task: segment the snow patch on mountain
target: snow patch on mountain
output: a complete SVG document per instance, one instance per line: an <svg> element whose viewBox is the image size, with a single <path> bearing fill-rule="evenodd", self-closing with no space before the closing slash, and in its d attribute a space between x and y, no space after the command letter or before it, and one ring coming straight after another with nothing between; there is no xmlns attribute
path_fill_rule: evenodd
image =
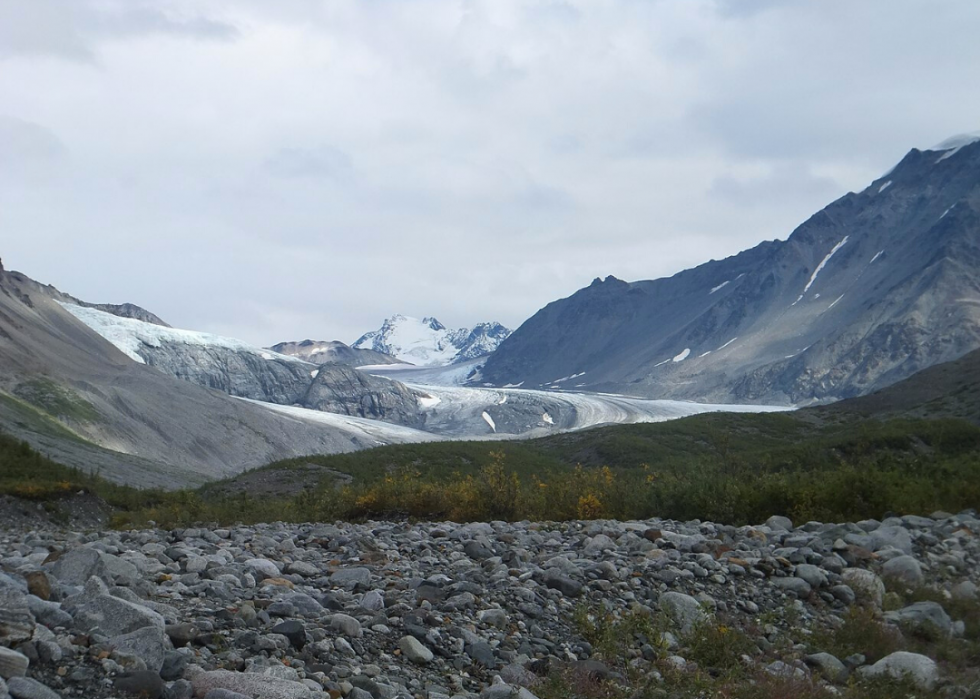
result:
<svg viewBox="0 0 980 699"><path fill-rule="evenodd" d="M122 317L96 309L63 302L59 302L61 306L83 323L107 340L129 357L139 363L147 363L139 352L145 346L158 348L166 344L180 344L220 348L253 354L269 361L276 360L305 363L297 358L271 352L253 346L241 340L200 332L162 326L131 318Z"/></svg>
<svg viewBox="0 0 980 699"><path fill-rule="evenodd" d="M821 261L813 272L803 291L795 302L790 305L795 305L802 300L817 278L819 274L834 255L848 242L849 236L845 235L843 239L834 246L831 250Z"/></svg>
<svg viewBox="0 0 980 699"><path fill-rule="evenodd" d="M385 321L379 330L366 333L351 345L356 349L369 349L389 355L418 366L441 366L468 361L490 354L512 332L497 322L481 323L472 328L448 329L434 317L417 318L396 314Z"/></svg>

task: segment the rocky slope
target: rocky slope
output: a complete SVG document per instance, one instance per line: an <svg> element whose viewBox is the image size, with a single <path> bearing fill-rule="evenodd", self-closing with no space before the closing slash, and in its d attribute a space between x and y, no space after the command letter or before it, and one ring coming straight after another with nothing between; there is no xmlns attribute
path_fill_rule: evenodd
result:
<svg viewBox="0 0 980 699"><path fill-rule="evenodd" d="M297 358L312 364L337 363L355 367L370 365L398 364L402 362L391 355L367 349L355 349L339 341L324 341L304 340L297 342L283 342L275 344L270 348L273 352Z"/></svg>
<svg viewBox="0 0 980 699"><path fill-rule="evenodd" d="M628 392L639 395L703 400L801 404L829 401L871 392L937 363L954 359L980 346L980 139L912 151L890 172L859 193L849 193L806 221L785 241L767 242L730 258L708 263L666 279L629 283L610 277L544 308L513 333L487 360L482 379L499 385L568 386Z"/></svg>
<svg viewBox="0 0 980 699"><path fill-rule="evenodd" d="M966 697L979 686L962 610L976 609L980 564L980 519L972 512L833 524L814 522L798 527L780 516L753 527L659 520L550 523L414 523L322 524L122 531L88 535L60 530L7 531L0 540L0 696L26 697L266 699L387 698L532 699L537 696L670 696L743 687L755 686L752 697L866 697L880 680L903 676L916 696ZM845 657L839 639L851 639L850 623L875 640ZM909 602L909 590L928 591L942 601ZM620 646L606 647L602 630L618 630ZM941 650L947 655L941 666L927 655Z"/></svg>
<svg viewBox="0 0 980 699"><path fill-rule="evenodd" d="M402 361L421 366L436 366L466 362L492 353L507 336L512 332L497 322L481 323L472 328L448 329L433 317L419 319L396 314L385 321L379 330L366 333L351 345L356 349L369 349L395 357Z"/></svg>
<svg viewBox="0 0 980 699"><path fill-rule="evenodd" d="M181 487L224 476L289 455L336 452L372 446L384 441L412 439L412 432L403 428L385 433L352 417L328 416L332 422L298 413L286 414L166 375L152 367L134 360L76 318L59 302L63 297L23 275L0 268L0 427L60 460L90 470L98 470L111 479L144 486ZM347 400L341 389L337 401ZM121 317L119 322L140 323Z"/></svg>

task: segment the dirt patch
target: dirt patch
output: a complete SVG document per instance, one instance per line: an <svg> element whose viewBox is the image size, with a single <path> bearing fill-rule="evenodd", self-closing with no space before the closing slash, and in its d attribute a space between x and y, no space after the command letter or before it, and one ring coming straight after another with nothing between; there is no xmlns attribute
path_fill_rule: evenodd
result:
<svg viewBox="0 0 980 699"><path fill-rule="evenodd" d="M61 498L39 501L29 500L6 495L0 496L0 530L51 529L67 528L78 531L103 529L107 526L113 509L100 498L89 493L81 492Z"/></svg>

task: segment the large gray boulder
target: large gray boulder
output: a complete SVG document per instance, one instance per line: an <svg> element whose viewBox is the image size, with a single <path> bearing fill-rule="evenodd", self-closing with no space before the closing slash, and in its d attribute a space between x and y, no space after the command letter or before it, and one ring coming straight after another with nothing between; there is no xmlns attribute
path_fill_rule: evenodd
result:
<svg viewBox="0 0 980 699"><path fill-rule="evenodd" d="M145 663L148 670L159 672L163 666L167 652L173 649L171 642L164 628L154 625L143 627L129 633L114 637L110 642L116 651L141 658Z"/></svg>
<svg viewBox="0 0 980 699"><path fill-rule="evenodd" d="M886 620L914 633L930 637L949 638L952 633L952 620L940 604L930 601L918 602L898 610L885 613Z"/></svg>
<svg viewBox="0 0 980 699"><path fill-rule="evenodd" d="M932 689L938 680L939 672L937 665L933 660L924 655L903 651L899 651L885 657L873 665L859 668L858 672L861 677L866 678L888 677L897 679L908 678L921 688Z"/></svg>
<svg viewBox="0 0 980 699"><path fill-rule="evenodd" d="M274 677L262 674L246 672L242 673L223 670L215 670L196 674L191 680L195 696L204 697L210 690L223 689L236 692L252 699L310 699L311 691L307 686L299 682Z"/></svg>
<svg viewBox="0 0 980 699"><path fill-rule="evenodd" d="M871 571L858 568L850 568L844 570L842 574L843 581L853 592L858 603L869 605L877 608L881 607L886 588L880 577Z"/></svg>
<svg viewBox="0 0 980 699"><path fill-rule="evenodd" d="M666 592L660 598L660 607L677 626L683 634L690 633L698 623L705 619L707 615L698 601L689 595L677 592Z"/></svg>
<svg viewBox="0 0 980 699"><path fill-rule="evenodd" d="M144 606L106 594L102 594L94 597L79 607L75 614L75 626L86 633L98 627L105 636L118 637L146 627L158 627L162 632L165 628L165 620L160 614Z"/></svg>
<svg viewBox="0 0 980 699"><path fill-rule="evenodd" d="M924 577L921 565L918 560L913 557L908 555L903 555L892 559L884 563L882 567L882 576L888 579L894 580L911 587L916 587L921 586L924 582Z"/></svg>

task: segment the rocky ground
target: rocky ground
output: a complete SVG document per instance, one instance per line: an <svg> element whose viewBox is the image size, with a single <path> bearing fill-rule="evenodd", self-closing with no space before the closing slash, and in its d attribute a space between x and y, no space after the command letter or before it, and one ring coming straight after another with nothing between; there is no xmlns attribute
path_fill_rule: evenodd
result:
<svg viewBox="0 0 980 699"><path fill-rule="evenodd" d="M728 639L741 638L734 661L747 684L770 677L840 694L871 678L897 676L931 696L972 697L978 686L969 657L948 648L970 648L968 624L947 612L976 602L980 567L980 518L970 512L841 524L808 523L798 527L778 516L759 526L738 528L701 522L439 523L316 524L79 533L52 528L9 528L0 537L0 698L30 699L122 697L236 699L455 697L483 698L569 696L579 691L596 696L717 696L708 690L691 694L686 678L716 679L724 675ZM847 624L855 610L864 610L888 638L927 638L945 654L934 658L908 650L837 657L819 645ZM937 600L908 603L917 589Z"/></svg>

